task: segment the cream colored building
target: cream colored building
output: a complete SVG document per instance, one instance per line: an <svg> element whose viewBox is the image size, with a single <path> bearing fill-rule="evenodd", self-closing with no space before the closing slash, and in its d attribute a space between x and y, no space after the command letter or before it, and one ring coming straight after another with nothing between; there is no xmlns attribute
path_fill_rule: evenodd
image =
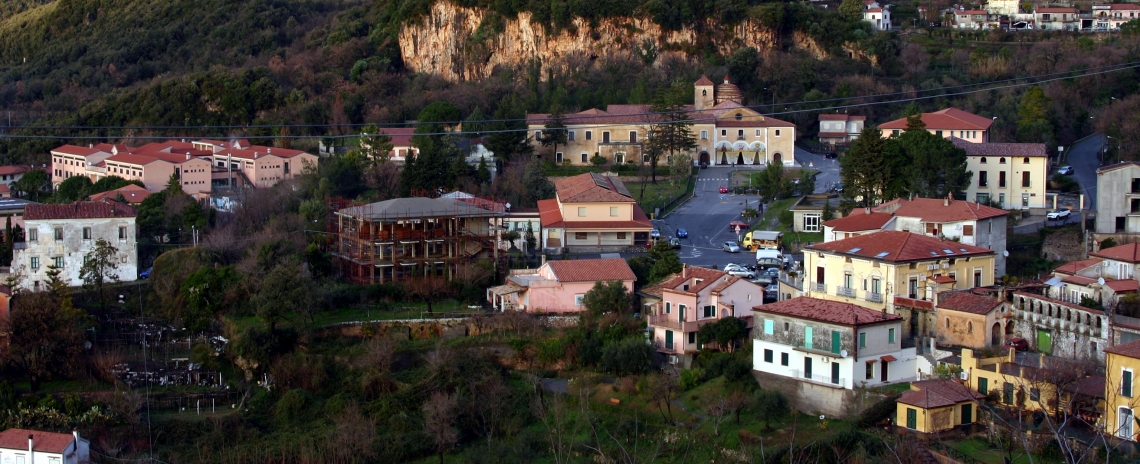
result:
<svg viewBox="0 0 1140 464"><path fill-rule="evenodd" d="M986 9L990 14L1011 16L1020 13L1020 4L1019 0L988 0L986 3Z"/></svg>
<svg viewBox="0 0 1140 464"><path fill-rule="evenodd" d="M103 177L113 175L129 180L140 180L147 190L154 192L164 190L172 174L177 176L184 191L191 195L210 192L211 165L208 159L193 156L162 153L151 153L146 155L120 154L112 156L103 161L104 172L92 172L91 177L94 182Z"/></svg>
<svg viewBox="0 0 1140 464"><path fill-rule="evenodd" d="M694 104L683 107L693 121L691 129L697 145L691 155L695 163L714 165L765 165L776 162L791 167L794 162L795 127L792 123L765 116L744 106L740 90L726 79L719 86L703 76L694 86ZM531 140L540 159L576 165L589 165L594 156L601 156L610 164L649 162L644 150L652 126L658 119L652 112L650 105L608 105L606 110L592 109L564 116L563 120L567 133L567 142L556 147L542 147L541 142L545 126L550 120L550 114L528 114L528 127L531 132ZM663 165L669 161L667 154L659 163Z"/></svg>
<svg viewBox="0 0 1140 464"><path fill-rule="evenodd" d="M989 141L988 130L993 123L992 119L976 115L952 107L935 112L921 114L921 120L925 125L927 131L944 138L956 137L974 143L985 143ZM884 138L901 135L907 126L907 118L901 118L881 124L879 127Z"/></svg>
<svg viewBox="0 0 1140 464"><path fill-rule="evenodd" d="M557 180L555 184L557 191L555 199L539 200L538 205L542 230L542 247L551 250L573 249L580 251L621 251L632 246L646 246L653 225L621 181L615 177L588 173Z"/></svg>
<svg viewBox="0 0 1140 464"><path fill-rule="evenodd" d="M992 202L1004 209L1032 209L1047 208L1051 205L1046 199L1046 190L1048 186L1048 157L1045 145L1040 143L974 143L953 136L950 141L967 152L967 168L972 174L972 179L967 189L967 199L982 203Z"/></svg>

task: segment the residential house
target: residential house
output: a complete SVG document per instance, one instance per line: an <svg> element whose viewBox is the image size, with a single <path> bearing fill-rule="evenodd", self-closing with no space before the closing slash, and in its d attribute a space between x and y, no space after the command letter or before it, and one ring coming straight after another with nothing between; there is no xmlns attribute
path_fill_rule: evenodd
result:
<svg viewBox="0 0 1140 464"><path fill-rule="evenodd" d="M1048 186L1048 167L1049 161L1045 145L1037 143L973 143L953 136L951 140L956 146L965 150L967 154L967 169L973 173L974 179L967 188L967 198L972 198L979 203L992 203L1004 209L1041 209L1049 207L1045 193Z"/></svg>
<svg viewBox="0 0 1140 464"><path fill-rule="evenodd" d="M824 233L824 242L829 242L877 232L881 230L893 230L893 223L894 215L890 213L874 211L870 208L856 208L848 216L830 220L823 223Z"/></svg>
<svg viewBox="0 0 1140 464"><path fill-rule="evenodd" d="M693 121L691 129L698 146L693 153L694 162L711 165L764 165L775 162L792 167L794 160L795 124L764 116L744 106L743 93L726 79L719 85L704 76L694 84L694 104L684 106L688 119ZM604 109L591 109L563 116L562 122L566 127L567 142L556 147L542 147L542 133L551 118L549 114L527 114L528 128L533 134L532 141L539 158L561 163L568 161L574 165L590 165L596 155L611 163L643 163L649 160L644 148L652 125L661 119L653 113L650 105L621 105L613 104ZM670 161L667 154L663 161Z"/></svg>
<svg viewBox="0 0 1140 464"><path fill-rule="evenodd" d="M965 29L976 30L989 28L990 21L989 14L986 10L980 10L972 9L968 10L963 8L963 9L954 10L953 14L954 22L954 27L958 29Z"/></svg>
<svg viewBox="0 0 1140 464"><path fill-rule="evenodd" d="M34 430L11 428L0 433L0 462L18 464L86 464L91 462L90 453L90 444L88 440L80 437L77 431L70 434L57 433Z"/></svg>
<svg viewBox="0 0 1140 464"><path fill-rule="evenodd" d="M1092 5L1092 13L1095 23L1094 28L1097 30L1119 30L1120 26L1123 24L1136 19L1140 19L1140 5L1124 3L1113 3L1115 4L1097 5Z"/></svg>
<svg viewBox="0 0 1140 464"><path fill-rule="evenodd" d="M820 232L824 231L823 223L826 210L830 204L830 213L835 217L842 217L842 212L840 206L841 200L836 194L811 194L800 197L790 209L793 215L793 222L792 227L794 232Z"/></svg>
<svg viewBox="0 0 1140 464"><path fill-rule="evenodd" d="M989 128L993 124L993 120L951 107L933 113L922 113L920 117L925 126L927 131L944 138L957 137L973 143L984 143L989 142ZM899 136L907 128L907 118L902 118L880 124L883 137Z"/></svg>
<svg viewBox="0 0 1140 464"><path fill-rule="evenodd" d="M985 349L995 346L999 346L1005 342L1003 326L1012 315L1012 310L1006 307L1001 300L993 297L962 290L947 293L939 296L936 308L936 332L939 346L957 346L978 349Z"/></svg>
<svg viewBox="0 0 1140 464"><path fill-rule="evenodd" d="M934 335L934 306L937 292L994 285L995 252L985 248L903 231L881 231L845 239L812 245L805 248L804 259L805 288L810 297L858 304L876 311L883 310L903 317L902 335L907 338L919 335Z"/></svg>
<svg viewBox="0 0 1140 464"><path fill-rule="evenodd" d="M986 5L986 10L993 15L1001 15L1010 16L1018 14L1020 11L1020 5L1019 0L987 0Z"/></svg>
<svg viewBox="0 0 1140 464"><path fill-rule="evenodd" d="M1052 414L1060 408L1073 414L1080 399L1072 395L1088 394L1081 385L1088 383L1097 384L1105 380L1077 361L1037 353L1019 352L1011 349L992 357L978 357L974 350L965 347L960 354L962 375L968 387L990 398L992 403L1027 411L1041 411ZM1099 396L1095 391L1093 395Z"/></svg>
<svg viewBox="0 0 1140 464"><path fill-rule="evenodd" d="M1100 362L1104 361L1104 348L1110 345L1111 330L1108 317L1103 310L1097 310L1038 294L1015 290L1012 295L1013 318L1005 325L1006 337L1024 337L1036 351L1070 359Z"/></svg>
<svg viewBox="0 0 1140 464"><path fill-rule="evenodd" d="M1034 19L1037 29L1046 30L1077 30L1080 28L1081 20L1078 9L1067 7L1035 7L1034 12Z"/></svg>
<svg viewBox="0 0 1140 464"><path fill-rule="evenodd" d="M1139 441L1140 427L1138 427L1136 409L1140 403L1140 392L1137 388L1136 373L1140 371L1140 340L1106 348L1105 387L1105 407L1102 419L1103 430L1109 435L1123 440Z"/></svg>
<svg viewBox="0 0 1140 464"><path fill-rule="evenodd" d="M10 188L12 184L21 178L28 172L37 168L30 166L6 165L8 166L0 166L0 185L2 185L6 188Z"/></svg>
<svg viewBox="0 0 1140 464"><path fill-rule="evenodd" d="M473 202L450 198L430 198L414 197L388 200L365 205L339 204L336 209L332 233L336 240L332 255L342 275L356 283L380 283L432 276L452 277L462 266L472 263L480 257L498 258L498 248L494 246L503 231L498 223L505 213L504 205L494 202Z"/></svg>
<svg viewBox="0 0 1140 464"><path fill-rule="evenodd" d="M46 288L49 266L61 269L60 279L70 286L79 286L83 284L80 272L88 253L94 250L99 239L105 240L117 249L114 259L118 268L113 271L115 280L122 282L135 281L138 275L136 228L137 208L117 202L104 200L99 202L83 201L70 204L27 204L24 217L25 229L25 241L16 244L12 264L12 274L19 278L18 287L38 291Z"/></svg>
<svg viewBox="0 0 1140 464"><path fill-rule="evenodd" d="M833 146L839 144L847 144L857 139L863 129L865 124L866 116L852 115L844 113L837 114L820 114L819 119L820 125L818 133L819 144L829 144Z"/></svg>
<svg viewBox="0 0 1140 464"><path fill-rule="evenodd" d="M487 290L487 297L493 308L500 311L515 310L536 313L578 313L587 309L583 304L584 295L591 290L597 282L620 281L631 294L634 290L635 276L625 260L620 258L604 259L558 260L549 261L537 269L512 270L505 285L492 287Z"/></svg>
<svg viewBox="0 0 1140 464"><path fill-rule="evenodd" d="M408 156L415 156L418 151L412 144L411 139L415 129L413 128L382 128L379 133L389 136L391 140L390 143L392 147L388 154L390 161L405 162Z"/></svg>
<svg viewBox="0 0 1140 464"><path fill-rule="evenodd" d="M555 199L539 200L538 205L542 229L542 244L545 249L559 252L564 249L572 249L580 251L620 251L632 246L644 246L648 241L653 225L621 181L617 177L589 173L560 179L555 182L556 194Z"/></svg>
<svg viewBox="0 0 1140 464"><path fill-rule="evenodd" d="M950 430L962 425L974 424L978 418L978 402L986 397L971 389L959 381L952 379L939 379L913 382L909 390L903 393L896 401L896 425L920 433L935 433Z"/></svg>
<svg viewBox="0 0 1140 464"><path fill-rule="evenodd" d="M1099 242L1111 237L1118 243L1125 243L1132 240L1136 234L1140 234L1140 162L1130 161L1102 167L1097 170L1097 187L1095 232L1094 239Z"/></svg>
<svg viewBox="0 0 1140 464"><path fill-rule="evenodd" d="M754 307L753 354L754 362L753 369L764 373L842 389L910 381L916 378L916 352L913 345L909 346L902 334L902 317L882 311L874 311L854 304L808 297L801 297Z"/></svg>
<svg viewBox="0 0 1140 464"><path fill-rule="evenodd" d="M642 291L650 295L661 294L658 298L646 300L645 310L648 315L648 325L658 352L671 356L670 361L688 367L694 354L701 348L697 338L697 332L700 327L730 316L744 319L747 325L751 326L752 307L763 304L764 287L718 270L684 265L682 271Z"/></svg>
<svg viewBox="0 0 1140 464"><path fill-rule="evenodd" d="M298 150L259 146L252 146L246 149L230 148L219 151L212 155L213 163L219 172L229 169L240 172L254 187L270 187L283 180L291 179L302 174L306 166L317 166L317 156Z"/></svg>
<svg viewBox="0 0 1140 464"><path fill-rule="evenodd" d="M863 9L863 20L872 24L876 30L887 31L891 29L891 15L889 9L878 6L874 6Z"/></svg>
<svg viewBox="0 0 1140 464"><path fill-rule="evenodd" d="M1137 279L1137 266L1140 262L1140 245L1131 243L1097 251L1090 254L1091 258L1066 264L1054 269L1052 278L1046 281L1048 297L1073 304L1082 304L1084 298L1088 298L1110 309L1117 308L1120 297L1129 294L1135 294L1140 288L1140 283Z"/></svg>
<svg viewBox="0 0 1140 464"><path fill-rule="evenodd" d="M906 231L984 248L994 251L994 279L1001 278L1005 273L1006 229L1008 212L1004 210L966 201L947 199L914 198L910 200L900 200L882 205L876 209L880 211L892 212L896 220L890 223L894 230Z"/></svg>
<svg viewBox="0 0 1140 464"><path fill-rule="evenodd" d="M153 193L151 191L133 184L131 184L120 188L104 192L97 193L89 196L87 200L94 201L100 201L105 198L113 200L121 196L126 203L133 205L139 205L148 197Z"/></svg>

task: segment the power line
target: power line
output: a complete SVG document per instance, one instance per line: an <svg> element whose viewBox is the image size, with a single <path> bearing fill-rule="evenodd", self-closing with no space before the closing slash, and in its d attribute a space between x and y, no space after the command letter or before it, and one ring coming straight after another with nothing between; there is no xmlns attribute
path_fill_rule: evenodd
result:
<svg viewBox="0 0 1140 464"><path fill-rule="evenodd" d="M936 98L959 96L991 91L1023 87L1062 80L1082 78L1140 68L1140 62L1134 62L1094 72L1083 72L1075 75L1071 72L1046 74L1041 76L1066 75L1046 79L985 88L883 101L861 103L763 113L764 116L795 114L810 112L817 112L911 102ZM100 140L115 137L148 140L167 140L172 138L207 139L218 135L118 135L52 135L30 134L5 134L0 137L28 139L61 139ZM359 138L360 134L341 135L263 135L243 136L243 138L278 139L336 139ZM483 135L501 133L530 132L532 128L475 131L465 130L415 134L420 136L471 135ZM62 129L81 130L104 129L125 129L134 130L146 128L141 126L13 126L20 129ZM691 124L715 121L715 117L702 117L682 120L662 121L656 124ZM811 101L785 103L791 105L816 104L820 101L853 100L874 98L878 95ZM907 92L897 92L883 95L902 95L942 90L967 86L988 85L983 83ZM230 128L238 126L168 126L179 129L191 129ZM593 124L591 128L627 127L629 123ZM619 115L624 117L657 115L662 113L645 112ZM576 119L612 118L616 115L574 117ZM752 105L739 108L753 109L772 105ZM1015 80L1033 79L1037 76L991 82L1007 82ZM318 127L342 127L351 125L323 125ZM414 124L450 124L445 122L421 123ZM500 121L523 121L523 119L499 120ZM274 127L290 127L286 126L269 126ZM245 128L252 126L239 126Z"/></svg>

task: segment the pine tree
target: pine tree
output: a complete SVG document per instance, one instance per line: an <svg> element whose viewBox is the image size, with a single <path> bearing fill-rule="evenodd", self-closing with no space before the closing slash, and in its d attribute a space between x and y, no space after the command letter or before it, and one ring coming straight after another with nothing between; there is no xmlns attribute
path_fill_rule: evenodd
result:
<svg viewBox="0 0 1140 464"><path fill-rule="evenodd" d="M543 147L552 146L552 159L557 160L553 154L557 153L557 147L561 144L567 144L567 132L560 104L553 104L551 110L551 112L541 133L541 143Z"/></svg>
<svg viewBox="0 0 1140 464"><path fill-rule="evenodd" d="M661 154L668 153L672 156L676 156L682 152L694 149L696 145L696 139L691 130L692 122L692 114L684 109L683 98L686 91L678 81L661 95L651 109L657 119L657 123L651 125L649 136L645 151L651 165L651 175L652 183L656 184L656 174L658 161Z"/></svg>
<svg viewBox="0 0 1140 464"><path fill-rule="evenodd" d="M487 165L485 157L481 157L480 162L477 168L475 177L478 183L483 184L488 184L491 180L491 174Z"/></svg>

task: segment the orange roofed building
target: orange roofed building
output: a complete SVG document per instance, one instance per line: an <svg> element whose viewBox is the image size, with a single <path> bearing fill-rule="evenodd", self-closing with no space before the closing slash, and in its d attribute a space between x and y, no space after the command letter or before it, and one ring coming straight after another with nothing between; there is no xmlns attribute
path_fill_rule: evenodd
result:
<svg viewBox="0 0 1140 464"><path fill-rule="evenodd" d="M506 284L488 289L487 294L488 300L494 308L501 311L510 310L521 310L534 313L578 313L587 309L583 304L584 295L598 282L620 281L629 293L633 294L633 285L636 278L633 272L624 259L618 258L604 259L562 260L549 261L538 269L512 270Z"/></svg>
<svg viewBox="0 0 1140 464"><path fill-rule="evenodd" d="M951 107L935 112L921 114L921 120L925 125L927 131L944 138L955 137L974 143L985 143L989 141L989 130L994 120ZM884 138L899 135L907 128L907 118L901 118L881 124L879 127Z"/></svg>
<svg viewBox="0 0 1140 464"><path fill-rule="evenodd" d="M556 198L538 201L542 231L542 247L555 253L567 249L578 251L620 251L632 246L644 246L648 242L652 224L623 183L615 177L591 173L555 180Z"/></svg>

